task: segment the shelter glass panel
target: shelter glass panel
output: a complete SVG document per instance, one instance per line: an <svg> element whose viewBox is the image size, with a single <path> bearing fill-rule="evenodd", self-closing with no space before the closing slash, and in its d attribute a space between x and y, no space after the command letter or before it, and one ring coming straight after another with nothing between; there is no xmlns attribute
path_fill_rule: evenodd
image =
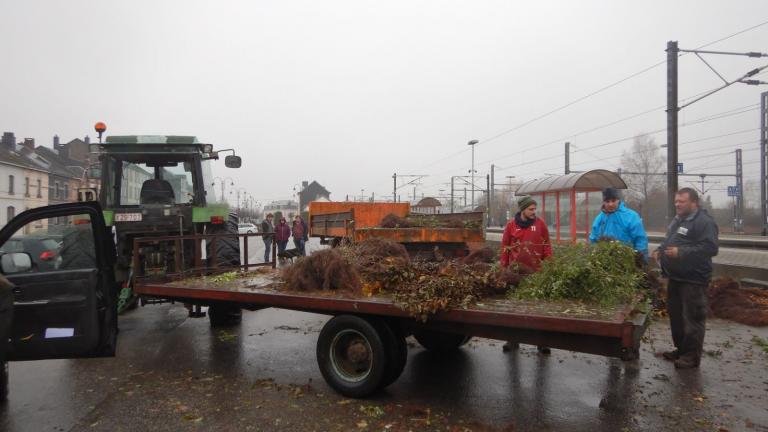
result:
<svg viewBox="0 0 768 432"><path fill-rule="evenodd" d="M549 192L544 195L544 220L547 226L551 236L554 236L556 232L556 212L557 208L556 193L554 192Z"/></svg>
<svg viewBox="0 0 768 432"><path fill-rule="evenodd" d="M587 214L588 211L587 206L587 192L576 192L576 229L577 239L584 240L588 238L587 234L590 228L591 221Z"/></svg>
<svg viewBox="0 0 768 432"><path fill-rule="evenodd" d="M559 221L559 240L571 240L571 210L570 191L562 191L558 193L559 207L559 213L558 217Z"/></svg>

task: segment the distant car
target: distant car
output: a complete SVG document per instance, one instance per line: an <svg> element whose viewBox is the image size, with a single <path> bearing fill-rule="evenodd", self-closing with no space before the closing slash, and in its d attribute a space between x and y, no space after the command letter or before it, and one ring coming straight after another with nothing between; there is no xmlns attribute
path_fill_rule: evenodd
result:
<svg viewBox="0 0 768 432"><path fill-rule="evenodd" d="M250 223L240 223L238 226L238 232L241 234L248 234L257 233L258 229L254 224Z"/></svg>
<svg viewBox="0 0 768 432"><path fill-rule="evenodd" d="M24 235L13 237L6 242L0 249L0 252L8 253L19 252L23 252L27 253L31 256L34 267L40 272L51 271L58 269L61 259L59 253L62 239L60 235Z"/></svg>

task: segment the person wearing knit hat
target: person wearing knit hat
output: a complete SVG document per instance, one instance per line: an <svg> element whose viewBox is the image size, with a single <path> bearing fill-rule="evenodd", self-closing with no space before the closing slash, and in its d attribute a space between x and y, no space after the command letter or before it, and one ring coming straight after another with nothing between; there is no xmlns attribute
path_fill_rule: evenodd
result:
<svg viewBox="0 0 768 432"><path fill-rule="evenodd" d="M595 243L600 240L611 239L621 241L642 254L647 262L648 254L648 238L639 215L633 210L626 207L618 190L612 187L603 189L603 203L600 214L594 220L589 238L591 243Z"/></svg>
<svg viewBox="0 0 768 432"><path fill-rule="evenodd" d="M552 249L547 226L545 222L536 216L537 203L531 196L523 196L518 199L518 211L512 220L508 222L504 230L502 240L500 265L505 268L514 262L520 266L537 272L540 268L542 260L552 256ZM504 352L517 347L519 345L514 340L503 345ZM541 346L537 349L544 354L549 354L549 348Z"/></svg>

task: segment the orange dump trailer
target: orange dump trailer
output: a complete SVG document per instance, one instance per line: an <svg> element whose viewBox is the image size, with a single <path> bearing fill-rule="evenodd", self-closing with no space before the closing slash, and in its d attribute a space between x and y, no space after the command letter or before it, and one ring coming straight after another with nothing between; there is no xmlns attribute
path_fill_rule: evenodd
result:
<svg viewBox="0 0 768 432"><path fill-rule="evenodd" d="M435 214L424 215L410 213L410 205L406 203L317 202L311 202L309 206L309 224L310 236L320 237L322 243L336 245L345 240L355 242L370 238L383 238L402 243L408 251L414 254L421 253L432 253L438 250L451 255L463 255L472 249L482 247L484 240L483 220L485 215L481 212L465 213ZM401 218L407 218L418 226L387 228L381 227L383 218L391 213Z"/></svg>

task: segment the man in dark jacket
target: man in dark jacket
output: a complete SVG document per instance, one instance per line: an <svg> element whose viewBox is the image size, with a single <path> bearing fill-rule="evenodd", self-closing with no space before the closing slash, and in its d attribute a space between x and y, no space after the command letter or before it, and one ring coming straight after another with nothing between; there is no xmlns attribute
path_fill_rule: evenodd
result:
<svg viewBox="0 0 768 432"><path fill-rule="evenodd" d="M266 234L269 233L274 233L274 227L272 222L273 218L273 213L268 213L264 219L261 224L261 232ZM264 235L262 237L265 247L264 262L270 262L270 254L272 247L273 235Z"/></svg>
<svg viewBox="0 0 768 432"><path fill-rule="evenodd" d="M712 270L712 257L718 254L718 228L715 222L699 204L699 197L694 189L684 188L678 191L675 197L676 216L668 228L665 239L653 254L653 258L659 262L663 275L669 278L667 307L675 350L662 353L664 358L674 362L676 368L695 368L699 366L705 333L706 305L706 290L711 278Z"/></svg>

